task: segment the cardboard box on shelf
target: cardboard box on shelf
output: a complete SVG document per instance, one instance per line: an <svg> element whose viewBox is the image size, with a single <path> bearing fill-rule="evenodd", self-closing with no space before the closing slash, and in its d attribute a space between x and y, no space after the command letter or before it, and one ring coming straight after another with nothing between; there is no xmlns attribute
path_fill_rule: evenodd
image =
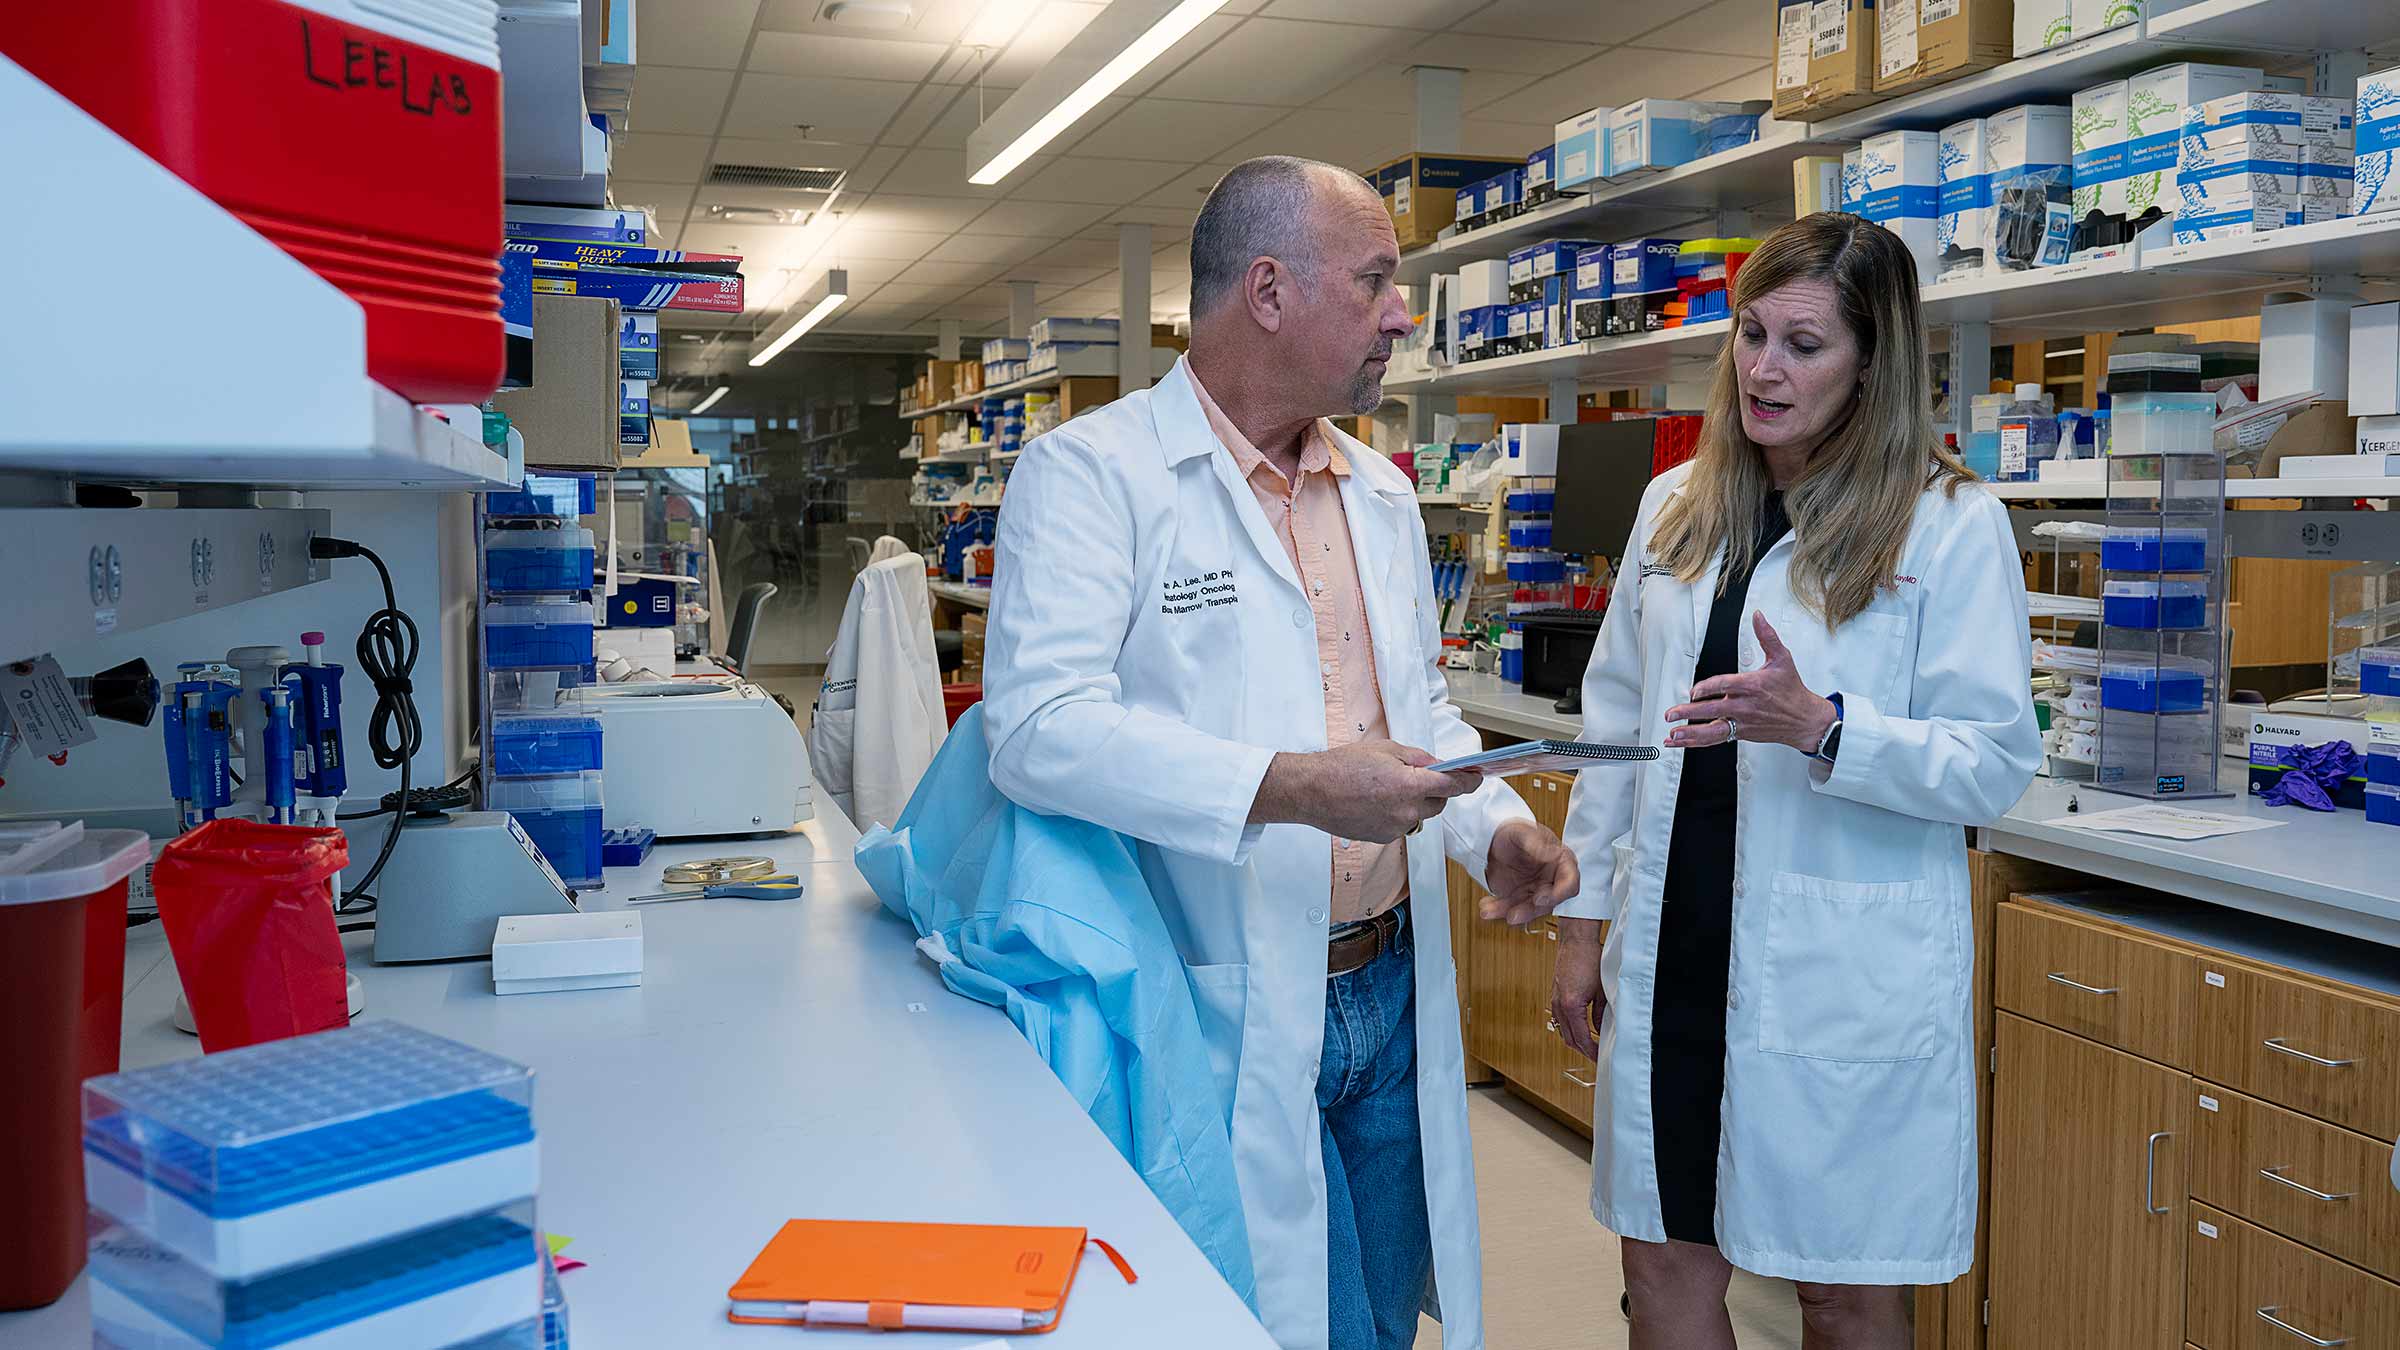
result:
<svg viewBox="0 0 2400 1350"><path fill-rule="evenodd" d="M1843 203L1841 187L1843 160L1837 156L1806 156L1793 161L1795 216L1842 209Z"/></svg>
<svg viewBox="0 0 2400 1350"><path fill-rule="evenodd" d="M1117 380L1110 377L1084 377L1063 379L1057 392L1062 419L1073 417L1113 401L1117 395Z"/></svg>
<svg viewBox="0 0 2400 1350"><path fill-rule="evenodd" d="M1935 236L1939 205L1939 154L1941 138L1936 132L1895 131L1868 138L1861 146L1861 192L1856 213L1896 234L1908 247L1918 263L1920 284L1932 284L1940 275Z"/></svg>
<svg viewBox="0 0 2400 1350"><path fill-rule="evenodd" d="M2280 477L2279 467L2284 459L2304 456L2354 453L2358 434L2357 418L2348 415L2340 402L2316 402L2290 417L2270 438L2258 457L2255 476L2265 478Z"/></svg>
<svg viewBox="0 0 2400 1350"><path fill-rule="evenodd" d="M2069 0L2068 6L2072 40L2082 40L2110 30L2139 22L2142 17L2143 0Z"/></svg>
<svg viewBox="0 0 2400 1350"><path fill-rule="evenodd" d="M2178 63L2138 73L2128 80L2124 116L2126 143L2125 209L2131 221L2153 213L2172 217L2179 203L2177 168L2186 109L2226 96L2264 87L2265 73L2255 68Z"/></svg>
<svg viewBox="0 0 2400 1350"><path fill-rule="evenodd" d="M1608 173L1610 129L1615 109L1603 107L1591 109L1555 124L1553 146L1555 185L1562 189L1577 187L1604 178Z"/></svg>
<svg viewBox="0 0 2400 1350"><path fill-rule="evenodd" d="M537 294L533 298L533 384L527 388L503 390L494 395L493 407L506 414L525 437L527 465L537 467L615 470L619 465L619 365L620 309L614 300Z"/></svg>
<svg viewBox="0 0 2400 1350"><path fill-rule="evenodd" d="M1777 51L1773 113L1777 118L1790 119L1806 114L1819 119L1872 105L1884 96L1875 92L1876 11L1871 0L1777 0Z"/></svg>
<svg viewBox="0 0 2400 1350"><path fill-rule="evenodd" d="M1522 170L1523 160L1417 153L1391 161L1366 175L1380 193L1402 248L1418 247L1431 242L1456 219L1458 188L1511 169Z"/></svg>
<svg viewBox="0 0 2400 1350"><path fill-rule="evenodd" d="M1875 93L1889 95L1931 87L1973 72L2001 65L2013 56L2015 8L2011 0L1884 0L1875 17L1878 27Z"/></svg>
<svg viewBox="0 0 2400 1350"><path fill-rule="evenodd" d="M2362 417L2400 416L2400 301L2354 306L2350 313L2348 389L2350 413Z"/></svg>

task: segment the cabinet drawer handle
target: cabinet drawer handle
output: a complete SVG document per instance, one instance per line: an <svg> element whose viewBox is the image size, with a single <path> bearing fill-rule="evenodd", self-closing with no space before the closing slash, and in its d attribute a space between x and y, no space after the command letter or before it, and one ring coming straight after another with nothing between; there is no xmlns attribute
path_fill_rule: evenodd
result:
<svg viewBox="0 0 2400 1350"><path fill-rule="evenodd" d="M2259 1169L2259 1175L2284 1186L2301 1192L2320 1201L2335 1202L2350 1198L2357 1193L2328 1193L2320 1191L2282 1175L2288 1166Z"/></svg>
<svg viewBox="0 0 2400 1350"><path fill-rule="evenodd" d="M2321 1347L2335 1347L2347 1344L2350 1338L2323 1339L2310 1334L2281 1319L2277 1314L2281 1310L2277 1305L2255 1309L2256 1316L2271 1325L2311 1345Z"/></svg>
<svg viewBox="0 0 2400 1350"><path fill-rule="evenodd" d="M2114 995L2121 991L2116 987L2100 988L2087 985L2070 978L2060 972L2049 972L2046 977L2048 980L2088 994L2103 996Z"/></svg>
<svg viewBox="0 0 2400 1350"><path fill-rule="evenodd" d="M1545 1030L1551 1033L1556 1033L1561 1029L1554 1015L1546 1019Z"/></svg>
<svg viewBox="0 0 2400 1350"><path fill-rule="evenodd" d="M1569 1081L1583 1088L1591 1089L1596 1087L1596 1080L1591 1080L1580 1077L1572 1070L1563 1070L1563 1075Z"/></svg>
<svg viewBox="0 0 2400 1350"><path fill-rule="evenodd" d="M2156 1146L2160 1140L2172 1137L2172 1132L2161 1131L2149 1134L2146 1145L2144 1207L2147 1214L2156 1216L2170 1213L2170 1207L2156 1206L2155 1197Z"/></svg>
<svg viewBox="0 0 2400 1350"><path fill-rule="evenodd" d="M2348 1059L2326 1059L2288 1045L2283 1037L2267 1038L2261 1043L2268 1049L2323 1067L2334 1068L2352 1066L2356 1061Z"/></svg>

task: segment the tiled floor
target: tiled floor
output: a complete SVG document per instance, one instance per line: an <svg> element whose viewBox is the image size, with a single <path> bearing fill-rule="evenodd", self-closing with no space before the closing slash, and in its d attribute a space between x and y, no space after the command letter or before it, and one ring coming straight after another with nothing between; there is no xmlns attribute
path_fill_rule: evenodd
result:
<svg viewBox="0 0 2400 1350"><path fill-rule="evenodd" d="M1593 1221L1589 1206L1589 1142L1499 1088L1470 1089L1470 1126L1474 1140L1483 1246L1487 1345L1494 1350L1619 1350L1627 1345L1627 1325L1618 1308L1623 1285L1615 1237ZM1796 1350L1800 1343L1798 1318L1789 1284L1737 1273L1728 1300L1740 1345L1747 1350ZM1438 1350L1440 1329L1427 1319L1417 1340L1417 1350Z"/></svg>

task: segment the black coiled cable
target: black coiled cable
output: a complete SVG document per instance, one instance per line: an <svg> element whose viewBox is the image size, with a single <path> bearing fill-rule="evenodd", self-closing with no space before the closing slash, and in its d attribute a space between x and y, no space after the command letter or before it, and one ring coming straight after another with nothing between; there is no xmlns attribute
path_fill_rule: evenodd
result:
<svg viewBox="0 0 2400 1350"><path fill-rule="evenodd" d="M377 570L386 606L370 616L363 626L354 649L359 666L376 694L367 736L375 765L386 770L399 769L399 801L409 801L412 761L422 744L422 722L413 698L412 672L420 650L419 630L411 617L398 607L392 577L384 561L369 548L348 540L319 536L311 540L311 555L318 558L363 557ZM345 890L338 913L361 914L375 909L375 899L369 890L393 854L406 814L396 810L381 849L357 884Z"/></svg>

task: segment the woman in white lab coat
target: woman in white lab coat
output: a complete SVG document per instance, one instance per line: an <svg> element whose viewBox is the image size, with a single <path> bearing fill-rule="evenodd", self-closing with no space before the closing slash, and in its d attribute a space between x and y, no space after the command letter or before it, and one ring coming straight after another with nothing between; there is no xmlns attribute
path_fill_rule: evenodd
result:
<svg viewBox="0 0 2400 1350"><path fill-rule="evenodd" d="M1949 1281L1969 1268L1977 1199L1966 826L1998 818L2027 788L2038 758L2021 565L2004 507L1935 441L1914 262L1897 237L1855 216L1825 213L1780 228L1752 255L1733 287L1734 330L1718 360L1698 455L1647 490L1583 687L1587 740L1666 745L1635 779L1587 774L1577 787L1565 840L1582 861L1583 893L1561 909L1554 1015L1564 1037L1597 1060L1593 1205L1599 1220L1621 1235L1637 1350L1734 1350L1723 1299L1732 1266L1798 1281L1811 1350L1901 1350L1908 1342L1901 1285Z"/></svg>

